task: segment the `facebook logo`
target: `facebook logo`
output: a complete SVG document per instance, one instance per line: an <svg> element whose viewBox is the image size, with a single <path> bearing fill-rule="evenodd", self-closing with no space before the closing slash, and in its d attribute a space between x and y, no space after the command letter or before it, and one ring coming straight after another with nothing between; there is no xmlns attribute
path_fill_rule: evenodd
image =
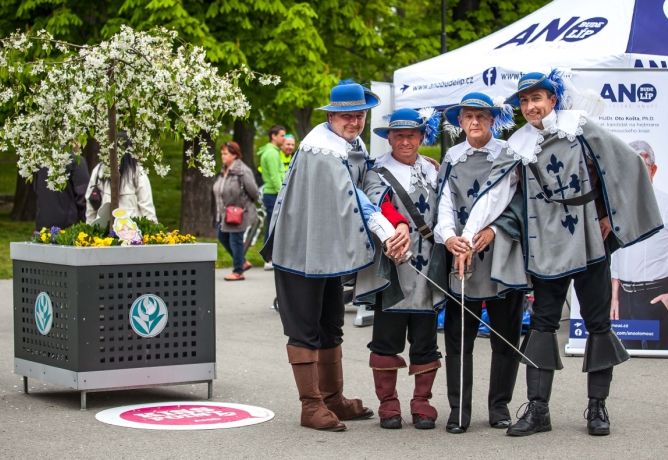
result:
<svg viewBox="0 0 668 460"><path fill-rule="evenodd" d="M488 69L483 72L482 77L483 81L486 86L491 86L495 84L496 83L497 73L496 67L493 67Z"/></svg>

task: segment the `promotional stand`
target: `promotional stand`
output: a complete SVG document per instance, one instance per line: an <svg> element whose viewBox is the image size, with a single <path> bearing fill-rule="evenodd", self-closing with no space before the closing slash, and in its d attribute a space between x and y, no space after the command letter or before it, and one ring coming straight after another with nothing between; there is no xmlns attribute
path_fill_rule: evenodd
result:
<svg viewBox="0 0 668 460"><path fill-rule="evenodd" d="M24 390L28 394L28 377L81 391L81 410L86 409L86 394L92 392L191 383L208 383L208 398L212 399L212 381L216 378L215 293L214 271L217 249L215 244L154 245L89 248L11 242L10 249L13 261L14 325L15 350L14 373L24 376Z"/></svg>

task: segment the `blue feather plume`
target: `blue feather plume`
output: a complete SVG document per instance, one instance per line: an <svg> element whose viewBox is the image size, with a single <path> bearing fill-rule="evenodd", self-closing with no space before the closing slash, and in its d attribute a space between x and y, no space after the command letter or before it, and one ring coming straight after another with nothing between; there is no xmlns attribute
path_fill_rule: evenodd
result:
<svg viewBox="0 0 668 460"><path fill-rule="evenodd" d="M567 89L564 79L564 72L554 68L547 77L547 79L551 84L557 97L557 103L554 110L567 110L571 108L572 104L572 99Z"/></svg>
<svg viewBox="0 0 668 460"><path fill-rule="evenodd" d="M505 104L501 106L502 109L499 114L495 117L494 122L491 129L495 137L499 137L502 133L503 130L508 130L512 129L515 125L514 119L514 109L512 105L508 104Z"/></svg>
<svg viewBox="0 0 668 460"><path fill-rule="evenodd" d="M432 107L433 108L425 108L418 111L420 115L426 123L424 135L423 145L431 145L435 143L437 136L439 132L439 128L441 121L441 112L436 110Z"/></svg>
<svg viewBox="0 0 668 460"><path fill-rule="evenodd" d="M340 80L338 84L339 85L343 85L354 84L358 83L353 79L347 79L343 80Z"/></svg>

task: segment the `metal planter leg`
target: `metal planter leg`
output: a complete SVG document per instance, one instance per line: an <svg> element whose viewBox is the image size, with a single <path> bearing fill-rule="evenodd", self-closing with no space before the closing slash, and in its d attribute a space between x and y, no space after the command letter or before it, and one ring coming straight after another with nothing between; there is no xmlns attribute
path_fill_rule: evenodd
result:
<svg viewBox="0 0 668 460"><path fill-rule="evenodd" d="M23 385L24 393L27 394L29 393L28 381L28 377L27 376L23 376Z"/></svg>
<svg viewBox="0 0 668 460"><path fill-rule="evenodd" d="M87 392L85 391L81 391L81 410L83 411L87 410Z"/></svg>

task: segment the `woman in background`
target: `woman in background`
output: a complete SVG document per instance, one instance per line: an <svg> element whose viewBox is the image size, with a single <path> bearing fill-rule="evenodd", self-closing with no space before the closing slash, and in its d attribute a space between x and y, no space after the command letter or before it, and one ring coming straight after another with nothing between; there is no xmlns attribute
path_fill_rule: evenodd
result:
<svg viewBox="0 0 668 460"><path fill-rule="evenodd" d="M257 212L254 202L259 198L259 191L255 183L251 169L243 163L240 147L236 142L226 142L221 148L221 152L223 167L213 186L213 219L217 226L217 236L219 241L232 256L234 268L232 274L224 278L227 281L233 281L244 280L244 271L250 269L251 265L245 258L244 233L248 226L252 224L257 217ZM243 209L243 216L240 223L231 223L234 210L229 207L237 207Z"/></svg>

